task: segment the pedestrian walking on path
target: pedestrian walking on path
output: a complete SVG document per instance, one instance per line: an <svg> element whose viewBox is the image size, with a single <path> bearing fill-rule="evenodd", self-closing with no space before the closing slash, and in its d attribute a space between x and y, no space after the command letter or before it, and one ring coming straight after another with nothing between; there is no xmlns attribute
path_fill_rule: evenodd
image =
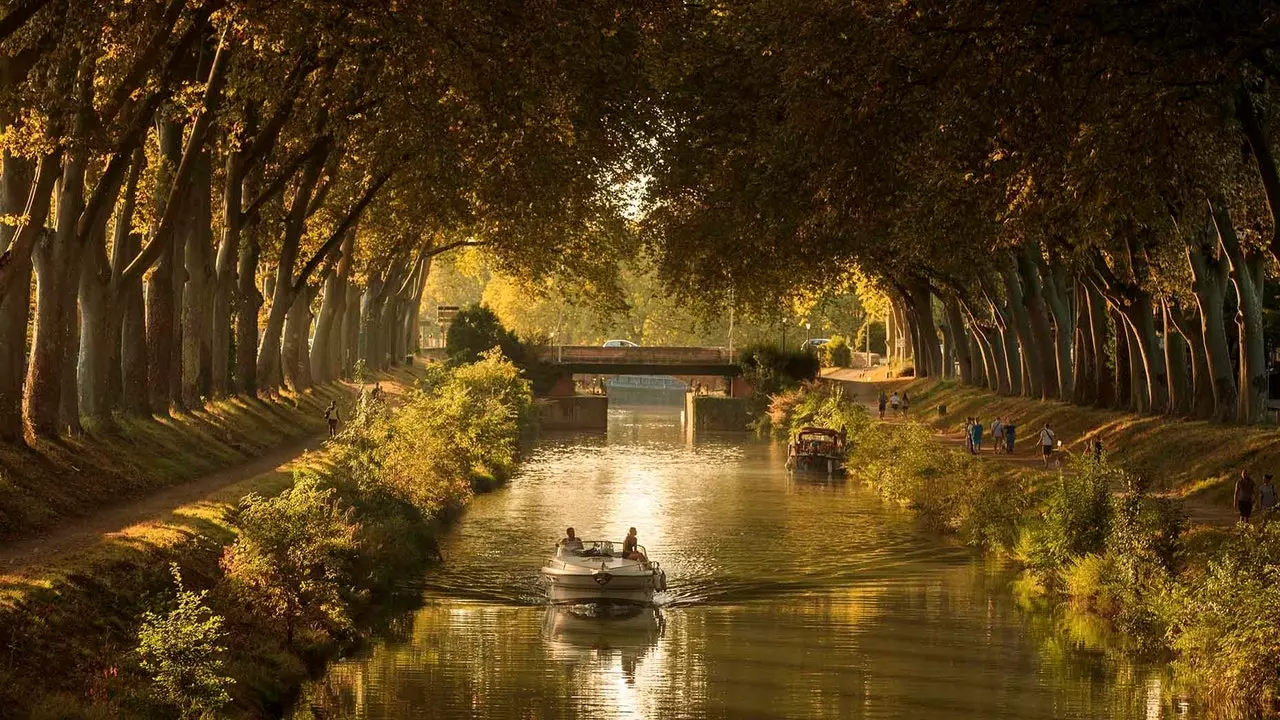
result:
<svg viewBox="0 0 1280 720"><path fill-rule="evenodd" d="M1264 479L1262 484L1258 488L1258 505L1260 510L1266 515L1277 505L1277 494L1272 474L1264 474Z"/></svg>
<svg viewBox="0 0 1280 720"><path fill-rule="evenodd" d="M336 400L333 400L323 414L328 424L329 434L330 439L335 438L337 434L340 417L340 415Z"/></svg>
<svg viewBox="0 0 1280 720"><path fill-rule="evenodd" d="M1248 471L1241 471L1240 477L1236 482L1234 490L1234 506L1238 513L1241 522L1249 523L1253 508L1255 491L1255 484Z"/></svg>
<svg viewBox="0 0 1280 720"><path fill-rule="evenodd" d="M993 449L995 453L1000 453L1004 445L1004 425L1001 417L996 417L991 426L993 441Z"/></svg>
<svg viewBox="0 0 1280 720"><path fill-rule="evenodd" d="M896 390L894 391L888 400L890 405L896 416L899 412L901 403L901 399Z"/></svg>
<svg viewBox="0 0 1280 720"><path fill-rule="evenodd" d="M1048 423L1045 423L1040 434L1040 440L1045 468L1048 468L1056 439L1056 435L1051 429Z"/></svg>
<svg viewBox="0 0 1280 720"><path fill-rule="evenodd" d="M981 449L984 429L982 422L975 418L971 431L971 451L976 455L981 453Z"/></svg>
<svg viewBox="0 0 1280 720"><path fill-rule="evenodd" d="M966 418L963 430L963 437L966 451L973 453L972 436L972 430L974 422L974 418L970 416Z"/></svg>
<svg viewBox="0 0 1280 720"><path fill-rule="evenodd" d="M878 400L879 419L883 420L885 415L888 399L884 391L880 389Z"/></svg>
<svg viewBox="0 0 1280 720"><path fill-rule="evenodd" d="M1006 450L1007 454L1013 454L1016 440L1016 425L1012 423L1006 423L1004 426L1004 430L1006 442Z"/></svg>
<svg viewBox="0 0 1280 720"><path fill-rule="evenodd" d="M903 390L901 405L902 409L902 412L905 416L909 409L909 397L907 391Z"/></svg>

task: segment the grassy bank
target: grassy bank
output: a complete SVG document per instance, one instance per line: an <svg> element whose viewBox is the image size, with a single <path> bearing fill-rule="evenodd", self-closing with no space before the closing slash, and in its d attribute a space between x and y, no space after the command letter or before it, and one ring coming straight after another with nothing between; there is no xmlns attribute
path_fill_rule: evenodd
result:
<svg viewBox="0 0 1280 720"><path fill-rule="evenodd" d="M301 682L327 659L360 641L397 582L422 572L434 556L434 536L479 488L501 481L515 468L520 436L531 422L531 396L516 368L498 358L489 359L451 371L434 369L393 409L363 396L339 439L295 466L291 474L258 477L177 513L170 521L139 530L148 540L135 544L129 536L77 559L56 575L23 581L0 611L0 634L9 649L7 662L0 663L0 706L20 717L268 717L284 711Z"/></svg>
<svg viewBox="0 0 1280 720"><path fill-rule="evenodd" d="M1170 658L1182 685L1202 702L1210 717L1235 718L1272 714L1280 693L1280 625L1273 613L1280 596L1280 522L1266 521L1253 527L1188 529L1182 499L1155 491L1143 475L1110 463L1079 459L1052 473L1011 463L988 462L938 444L934 427L923 422L879 423L839 385L812 385L774 396L769 421L783 435L808 424L848 430L850 477L877 490L887 500L911 509L936 530L955 534L971 546L1006 556L1025 568L1018 589L1022 597L1097 617L1124 634L1129 650ZM1013 406L978 408L961 404L956 416L1014 414ZM933 404L968 399L943 386L930 400ZM926 397L919 387L911 394Z"/></svg>
<svg viewBox="0 0 1280 720"><path fill-rule="evenodd" d="M202 409L153 419L121 416L113 426L95 428L83 436L38 442L32 447L0 444L0 541L23 536L100 510L105 505L133 499L229 467L293 442L318 435L324 428L323 409L332 400L346 401L354 392L346 385L329 385L301 395L285 394L271 401L241 396L212 402Z"/></svg>
<svg viewBox="0 0 1280 720"><path fill-rule="evenodd" d="M1275 426L1245 426L1150 416L1003 396L949 382L918 380L902 385L911 393L914 414L941 428L959 430L967 416L979 416L988 426L994 417L1011 418L1019 425L1019 446L1026 453L1035 453L1035 432L1047 421L1067 447L1080 453L1095 438L1102 439L1110 461L1143 478L1152 489L1230 509L1233 482L1243 468L1253 471L1259 479L1264 472L1280 473L1280 429ZM937 412L938 405L947 405L947 416L939 418Z"/></svg>

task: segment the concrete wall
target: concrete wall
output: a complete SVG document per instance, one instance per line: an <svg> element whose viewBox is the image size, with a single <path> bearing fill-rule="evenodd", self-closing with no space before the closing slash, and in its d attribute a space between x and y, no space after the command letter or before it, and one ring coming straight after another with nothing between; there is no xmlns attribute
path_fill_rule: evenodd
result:
<svg viewBox="0 0 1280 720"><path fill-rule="evenodd" d="M575 396L542 399L538 401L540 427L549 430L607 430L608 408L608 398L604 396L579 395Z"/></svg>
<svg viewBox="0 0 1280 720"><path fill-rule="evenodd" d="M695 433L703 432L740 431L747 431L750 418L747 409L747 398L712 396L698 396L688 393L685 397L685 408L686 430Z"/></svg>

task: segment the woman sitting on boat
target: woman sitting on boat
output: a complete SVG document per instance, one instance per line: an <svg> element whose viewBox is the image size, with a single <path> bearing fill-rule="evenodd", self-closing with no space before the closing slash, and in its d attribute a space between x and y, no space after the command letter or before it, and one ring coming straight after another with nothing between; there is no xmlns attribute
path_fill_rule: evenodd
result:
<svg viewBox="0 0 1280 720"><path fill-rule="evenodd" d="M644 562L648 559L641 553L637 551L638 539L636 527L631 527L623 543L622 558Z"/></svg>

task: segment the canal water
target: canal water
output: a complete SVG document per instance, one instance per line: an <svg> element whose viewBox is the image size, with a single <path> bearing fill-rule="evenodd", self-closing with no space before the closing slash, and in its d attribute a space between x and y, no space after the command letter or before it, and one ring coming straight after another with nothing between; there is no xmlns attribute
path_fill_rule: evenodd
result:
<svg viewBox="0 0 1280 720"><path fill-rule="evenodd" d="M788 478L781 447L736 435L685 441L678 409L611 409L608 434L545 437L507 488L477 498L442 547L444 562L426 581L421 608L397 618L383 636L357 656L336 663L306 691L294 718L755 718L782 717L910 718L1187 718L1192 713L1168 692L1167 668L1135 663L1077 621L1044 610L1026 610L1016 598L1011 571L931 533L857 484ZM584 538L621 540L629 526L637 526L641 543L668 571L669 591L660 595L658 609L639 612L572 612L546 606L537 570L569 524Z"/></svg>

